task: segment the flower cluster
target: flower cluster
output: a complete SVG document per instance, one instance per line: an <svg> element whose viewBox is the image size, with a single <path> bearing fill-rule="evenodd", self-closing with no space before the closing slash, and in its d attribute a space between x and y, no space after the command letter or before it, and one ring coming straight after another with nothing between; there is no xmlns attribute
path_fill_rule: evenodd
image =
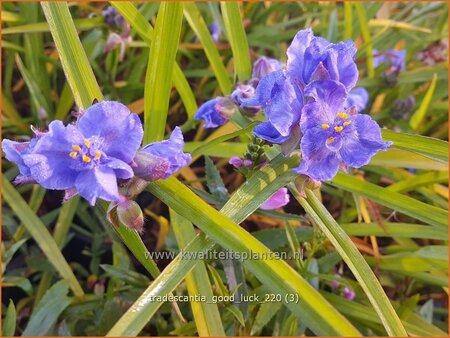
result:
<svg viewBox="0 0 450 338"><path fill-rule="evenodd" d="M135 176L151 181L167 177L190 162L190 155L183 153L183 138L180 129L176 128L169 140L150 144L138 151L143 137L143 128L138 115L130 112L127 107L120 103L111 101L104 101L93 105L81 114L76 123L65 126L61 121L54 121L50 123L48 132L35 132L35 137L29 142L17 142L6 139L2 141L3 152L8 160L17 164L19 169L19 175L16 179L15 183L37 183L47 189L66 191L66 199L79 194L94 205L97 198L118 203L123 202L124 197L119 192L117 180L128 180Z"/></svg>
<svg viewBox="0 0 450 338"><path fill-rule="evenodd" d="M299 145L302 155L302 161L296 172L307 175L313 179L319 181L332 179L340 168L348 166L357 168L367 164L378 151L387 149L391 143L382 141L380 129L376 122L367 115L357 113L366 107L368 99L368 93L362 88L353 89L358 79L358 70L354 60L356 49L352 41L342 42L335 44L319 37L315 37L309 28L297 33L287 52L288 59L286 67L272 72L261 79L256 89L255 95L243 101L245 105L261 106L267 119L253 130L255 134L266 141L279 144Z"/></svg>

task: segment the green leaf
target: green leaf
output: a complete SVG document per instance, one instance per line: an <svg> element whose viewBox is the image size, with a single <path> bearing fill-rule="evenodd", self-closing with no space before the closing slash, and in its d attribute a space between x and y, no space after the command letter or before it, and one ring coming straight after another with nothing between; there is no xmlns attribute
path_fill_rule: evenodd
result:
<svg viewBox="0 0 450 338"><path fill-rule="evenodd" d="M2 325L2 336L5 337L10 337L14 336L14 332L16 331L16 320L17 316L16 311L16 306L15 308L14 303L10 298L8 308L6 312L5 318L3 318Z"/></svg>
<svg viewBox="0 0 450 338"><path fill-rule="evenodd" d="M350 2L344 2L344 19L345 29L344 36L344 40L352 39L353 31L353 22L352 3Z"/></svg>
<svg viewBox="0 0 450 338"><path fill-rule="evenodd" d="M10 299L6 314L2 321L2 335L3 337L14 336L15 331L16 327L16 310L14 304L14 302Z"/></svg>
<svg viewBox="0 0 450 338"><path fill-rule="evenodd" d="M448 228L423 225L404 223L397 223L383 222L384 231L378 223L361 223L341 224L341 227L345 230L348 235L355 236L366 236L389 237L410 238L444 240L448 238Z"/></svg>
<svg viewBox="0 0 450 338"><path fill-rule="evenodd" d="M368 198L378 203L394 210L396 210L426 223L440 227L448 227L448 212L442 209L419 201L407 196L394 192L371 183L362 181L352 176L342 173L338 173L329 183L332 185Z"/></svg>
<svg viewBox="0 0 450 338"><path fill-rule="evenodd" d="M46 227L42 222L30 208L17 191L5 177L2 177L2 194L6 203L7 203L25 226L27 230L47 257L50 262L60 274L65 279L76 296L80 297L84 295L84 292L70 267Z"/></svg>
<svg viewBox="0 0 450 338"><path fill-rule="evenodd" d="M69 11L67 3L63 2L42 2L41 4L52 34L66 77L75 99L76 104L81 108L86 108L90 106L94 99L101 101L103 97L80 40L75 26Z"/></svg>
<svg viewBox="0 0 450 338"><path fill-rule="evenodd" d="M184 150L191 153L195 151L197 156L204 155L225 158L242 155L247 149L247 144L243 143L223 142L216 144L210 146L209 143L201 142L185 142ZM202 148L201 150L198 148Z"/></svg>
<svg viewBox="0 0 450 338"><path fill-rule="evenodd" d="M215 166L213 162L209 157L205 157L205 166L207 186L212 195L213 195L220 200L226 201L229 196L228 192L224 184L219 171Z"/></svg>
<svg viewBox="0 0 450 338"><path fill-rule="evenodd" d="M383 151L378 153L371 159L370 164L385 167L411 168L429 170L445 170L449 167L441 161L434 160L428 157L409 151L395 148L396 147L390 147L387 151Z"/></svg>
<svg viewBox="0 0 450 338"><path fill-rule="evenodd" d="M387 141L392 141L394 146L398 148L410 151L439 161L448 164L448 142L440 140L434 138L417 135L402 133L398 133L383 129L382 132L383 139Z"/></svg>
<svg viewBox="0 0 450 338"><path fill-rule="evenodd" d="M261 254L271 252L243 229L232 221L240 223L277 190L295 177L290 168L298 164L298 159L292 158L284 158L280 156L251 177L247 184L237 190L223 208L220 213L209 206L173 177L166 180L154 182L149 185L149 190L178 213L194 223L225 248L237 252L255 252ZM269 288L275 293L299 295L299 303L291 302L286 305L298 316L316 333L348 335L356 336L360 333L344 318L324 301L314 289L283 260L246 260L247 268L251 271ZM183 251L188 259L183 259L180 254L168 266L164 271L139 298L116 324L107 335L133 335L138 333L162 303L148 297L158 295L164 295L173 290L198 261L200 253L195 252L205 253L213 247L214 243L211 239L206 240L204 234L196 237Z"/></svg>
<svg viewBox="0 0 450 338"><path fill-rule="evenodd" d="M80 200L80 196L75 196L69 201L63 204L60 210L58 218L54 230L53 237L60 250L62 250L67 237L68 232L72 223L74 217ZM42 277L37 291L35 296L34 305L35 306L38 304L44 294L48 289L52 280L52 272L44 272Z"/></svg>
<svg viewBox="0 0 450 338"><path fill-rule="evenodd" d="M232 84L229 78L229 76L224 66L217 48L213 40L206 24L197 6L194 2L184 2L184 15L193 30L203 46L204 51L215 74L219 85L223 94L226 95L230 94L232 88Z"/></svg>
<svg viewBox="0 0 450 338"><path fill-rule="evenodd" d="M141 38L150 47L152 43L154 32L153 28L146 19L137 9L133 3L129 2L118 2L114 1L110 4L116 8L121 15L122 15ZM192 119L197 109L197 105L196 100L188 82L183 72L178 64L174 64L173 74L172 75L174 84L183 102L189 118Z"/></svg>
<svg viewBox="0 0 450 338"><path fill-rule="evenodd" d="M25 329L22 334L22 336L43 336L48 334L50 330L56 322L59 316L70 304L72 300L71 298L67 296L68 290L68 284L64 281L60 281L53 285L45 294L39 305L35 308L31 317Z"/></svg>
<svg viewBox="0 0 450 338"><path fill-rule="evenodd" d="M231 313L238 321L242 327L245 327L245 322L244 317L241 311L234 305L230 305L225 308L225 309Z"/></svg>
<svg viewBox="0 0 450 338"><path fill-rule="evenodd" d="M350 317L358 319L364 322L381 324L380 320L373 309L365 305L360 304L354 301L347 300L340 296L326 292L322 292L327 300L328 300L342 312ZM415 313L412 313L406 320L402 320L403 324L409 335L414 336L446 336L445 332L435 326L428 323ZM380 335L384 337L384 333Z"/></svg>
<svg viewBox="0 0 450 338"><path fill-rule="evenodd" d="M31 33L48 32L50 31L49 24L46 22L42 22L38 23L35 23L17 26L7 27L2 29L2 35L15 34ZM96 18L80 19L74 20L74 22L76 29L81 31L85 30L89 30L96 27L100 26L103 20L100 16Z"/></svg>
<svg viewBox="0 0 450 338"><path fill-rule="evenodd" d="M162 2L159 9L152 41L150 49L149 59L145 81L144 98L144 136L143 143L146 144L155 141L163 140L169 105L170 94L172 86L172 77L182 25L182 15L183 5L179 2Z"/></svg>
<svg viewBox="0 0 450 338"><path fill-rule="evenodd" d="M247 126L234 132L220 136L211 140L211 141L204 143L199 147L193 150L192 152L192 156L194 157L204 153L208 150L215 146L222 144L223 142L231 139L238 136L242 135L251 131L261 122L255 122L251 123Z"/></svg>
<svg viewBox="0 0 450 338"><path fill-rule="evenodd" d="M19 70L26 84L31 96L31 100L39 115L40 110L42 115L42 117L46 118L52 114L45 98L38 84L30 73L25 67L19 55L20 54L16 54L16 62Z"/></svg>
<svg viewBox="0 0 450 338"><path fill-rule="evenodd" d="M360 25L361 31L365 44L366 48L367 72L369 78L373 78L375 74L374 68L373 57L373 49L371 39L366 12L364 8L364 3L352 3L355 7L358 18Z"/></svg>
<svg viewBox="0 0 450 338"><path fill-rule="evenodd" d="M3 22L18 22L23 21L23 19L20 15L13 12L2 10L1 13L1 17Z"/></svg>
<svg viewBox="0 0 450 338"><path fill-rule="evenodd" d="M225 334L217 304L214 303L198 301L199 302L191 301L191 306L197 331L199 336L225 336ZM206 296L206 299L211 300L213 296L213 292L210 283L209 277L204 262L199 262L193 269L191 273L187 275L185 279L188 292L190 296L194 297L198 295ZM191 241L195 238L196 234L192 223L187 220L175 212L169 208L171 223L180 251Z"/></svg>
<svg viewBox="0 0 450 338"><path fill-rule="evenodd" d="M29 295L31 295L33 291L33 287L31 283L28 278L17 276L4 276L2 279L2 283L3 287L19 287Z"/></svg>
<svg viewBox="0 0 450 338"><path fill-rule="evenodd" d="M437 74L435 73L432 78L431 83L418 109L414 113L411 117L409 122L412 129L417 130L418 130L426 115L428 109L435 90L437 81Z"/></svg>
<svg viewBox="0 0 450 338"><path fill-rule="evenodd" d="M186 276L196 264L198 260L192 259L184 260L182 255L178 255L153 282L120 319L116 323L107 334L107 336L134 336L138 334L157 310L165 301L158 298L168 294L173 291L176 287ZM184 255L189 257L191 255L194 257L205 253L214 246L214 241L205 239L207 238L203 235L198 236L183 249Z"/></svg>
<svg viewBox="0 0 450 338"><path fill-rule="evenodd" d="M283 303L276 303L268 302L266 303L262 303L258 310L257 314L256 314L254 322L251 329L250 335L252 336L257 335L261 332L265 325L269 323L269 322L273 317L280 309Z"/></svg>
<svg viewBox="0 0 450 338"><path fill-rule="evenodd" d="M311 190L305 188L306 199L300 195L293 184L289 184L289 188L294 196L314 222L324 233L334 246L348 266L358 281L374 308L387 332L391 336L406 336L407 334L402 324L393 307L373 272L368 265L361 254L348 236L337 223Z"/></svg>
<svg viewBox="0 0 450 338"><path fill-rule="evenodd" d="M251 65L247 39L239 9L240 2L231 2L221 2L221 7L223 19L227 36L232 49L235 71L237 74L239 81L249 80L251 76L252 67Z"/></svg>
<svg viewBox="0 0 450 338"><path fill-rule="evenodd" d="M140 288L145 288L150 284L150 280L145 276L139 273L134 271L130 271L129 269L125 269L106 264L101 264L100 267L110 276L117 279L122 281L129 285Z"/></svg>
<svg viewBox="0 0 450 338"><path fill-rule="evenodd" d="M414 176L414 177L397 182L392 184L387 187L388 190L400 193L411 191L421 187L437 183L444 183L448 181L448 171L442 171L438 172L428 172L424 174Z"/></svg>

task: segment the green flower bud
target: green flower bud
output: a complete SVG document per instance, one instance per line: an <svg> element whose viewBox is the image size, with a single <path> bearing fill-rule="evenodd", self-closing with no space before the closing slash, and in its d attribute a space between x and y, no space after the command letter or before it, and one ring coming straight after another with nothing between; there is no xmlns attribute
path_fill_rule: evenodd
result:
<svg viewBox="0 0 450 338"><path fill-rule="evenodd" d="M117 206L117 214L119 221L131 229L137 230L138 232L142 231L144 223L144 219L142 211L139 205L134 201L130 200L126 200Z"/></svg>

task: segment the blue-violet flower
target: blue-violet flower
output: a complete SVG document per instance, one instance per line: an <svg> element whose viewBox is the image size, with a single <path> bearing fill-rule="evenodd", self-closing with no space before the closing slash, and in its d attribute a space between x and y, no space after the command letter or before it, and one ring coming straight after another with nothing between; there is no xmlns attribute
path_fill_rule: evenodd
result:
<svg viewBox="0 0 450 338"><path fill-rule="evenodd" d="M345 110L344 105L346 98L346 89L340 82L329 80L315 82L313 86L309 87L306 94L312 99L304 106L300 125L303 136L301 140L302 161L299 167L295 170L299 173L305 174L318 181L328 180L334 177L342 164L352 167L358 168L368 163L373 155L382 150L386 150L391 144L382 140L380 129L376 122L369 116L364 114L357 114L355 106Z"/></svg>
<svg viewBox="0 0 450 338"><path fill-rule="evenodd" d="M160 179L165 179L191 162L191 155L183 152L184 142L183 136L180 128L176 127L168 140L152 143L145 146L137 152L132 165L135 175L138 177L148 181L154 181Z"/></svg>
<svg viewBox="0 0 450 338"><path fill-rule="evenodd" d="M11 151L11 142L5 139L2 144L8 159L19 164L20 175L31 178L46 189L68 190L72 196L75 191L94 205L98 197L107 201L121 201L117 184L117 178L128 179L134 175L130 164L141 142L143 135L142 125L137 114L131 114L127 107L120 103L104 101L95 104L88 108L79 119L76 124L63 125L62 121L54 121L50 123L48 132L31 141L25 150L21 151L17 144L13 144L14 149L19 149L15 156Z"/></svg>

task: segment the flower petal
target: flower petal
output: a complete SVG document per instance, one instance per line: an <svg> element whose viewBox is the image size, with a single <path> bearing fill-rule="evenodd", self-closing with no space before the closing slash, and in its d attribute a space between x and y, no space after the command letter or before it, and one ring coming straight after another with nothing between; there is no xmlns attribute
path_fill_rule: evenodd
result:
<svg viewBox="0 0 450 338"><path fill-rule="evenodd" d="M253 131L254 134L260 138L275 144L280 144L286 141L289 137L290 136L282 136L274 127L269 121L267 121L262 123L255 127Z"/></svg>
<svg viewBox="0 0 450 338"><path fill-rule="evenodd" d="M287 188L283 187L277 191L262 204L261 203L260 209L267 210L271 210L279 208L284 206L288 204L290 200L290 196L289 196Z"/></svg>
<svg viewBox="0 0 450 338"><path fill-rule="evenodd" d="M216 108L217 106L224 98L219 96L214 99L207 101L201 105L195 114L194 117L195 120L201 120L205 121L204 128L216 128L226 123L229 119L222 115Z"/></svg>
<svg viewBox="0 0 450 338"><path fill-rule="evenodd" d="M278 60L272 58L264 57L264 56L257 59L254 63L252 73L252 78L260 79L274 71L281 70L284 66L285 65Z"/></svg>
<svg viewBox="0 0 450 338"><path fill-rule="evenodd" d="M142 141L143 135L143 131L142 124L137 114L131 114L128 108L124 105L118 102L112 101L103 101L93 105L87 109L79 120L77 126L86 138L93 136L100 136L103 140L102 150L109 156L117 158L127 163L131 162Z"/></svg>
<svg viewBox="0 0 450 338"><path fill-rule="evenodd" d="M176 127L173 131L169 139L162 141L153 143L146 146L141 150L152 155L160 157L166 160L170 163L170 166L163 177L164 179L168 177L185 166L188 165L191 160L191 155L183 152L184 142L183 136L180 128Z"/></svg>
<svg viewBox="0 0 450 338"><path fill-rule="evenodd" d="M354 119L356 131L353 135L349 135L343 139L343 143L339 152L345 165L352 167L358 168L369 163L371 158L378 152L382 150L386 150L392 143L390 142L386 142L382 140L380 128L376 122L368 115L360 114Z"/></svg>
<svg viewBox="0 0 450 338"><path fill-rule="evenodd" d="M364 87L359 87L351 90L348 95L347 99L344 105L344 108L347 109L351 107L352 106L356 106L358 112L360 112L366 108L369 99L369 95L367 91Z"/></svg>
<svg viewBox="0 0 450 338"><path fill-rule="evenodd" d="M54 189L61 190L73 187L78 172L72 168L73 160L69 155L72 149L72 145L80 143L83 138L74 125L64 126L61 121L52 121L49 126L49 131L38 139L31 153L23 155L24 164L29 167L31 175L40 185L47 189Z"/></svg>
<svg viewBox="0 0 450 338"><path fill-rule="evenodd" d="M109 157L106 161L105 161L100 164L114 170L114 172L117 178L126 179L133 177L133 171L131 167L126 163L118 159Z"/></svg>
<svg viewBox="0 0 450 338"><path fill-rule="evenodd" d="M105 167L96 167L91 170L86 170L80 173L76 179L75 186L80 195L88 201L92 206L95 205L96 199L100 198L106 201L120 201L116 177L112 169Z"/></svg>
<svg viewBox="0 0 450 338"><path fill-rule="evenodd" d="M335 176L339 168L339 165L341 161L337 153L330 150L326 145L326 141L328 137L327 133L316 128L314 129L309 129L303 136L301 141L302 159L299 167L293 170L299 173L307 175L317 181L330 180Z"/></svg>
<svg viewBox="0 0 450 338"><path fill-rule="evenodd" d="M332 125L335 119L336 114L343 109L343 103L345 102L347 94L344 86L339 82L331 80L323 80L319 81L315 81L308 85L305 91L305 95L312 98L303 108L300 124L302 132L305 133L308 129L325 124Z"/></svg>
<svg viewBox="0 0 450 338"><path fill-rule="evenodd" d="M328 55L324 62L325 66L329 71L331 79L341 82L349 91L356 83L359 75L356 64L354 60L356 52L356 49L353 41L349 40L348 41L335 44L331 44L328 50Z"/></svg>
<svg viewBox="0 0 450 338"><path fill-rule="evenodd" d="M20 175L25 177L31 174L28 166L24 163L23 159L23 155L29 152L33 148L35 143L36 143L36 139L34 139L30 142L16 142L5 138L2 142L2 149L5 156L7 160L11 162L16 163L19 169Z"/></svg>
<svg viewBox="0 0 450 338"><path fill-rule="evenodd" d="M312 30L308 28L300 31L296 34L289 47L287 50L288 61L287 62L288 75L294 79L295 79L295 82L299 82L303 84L306 82L303 76L303 69L305 69L305 50L310 44L314 36Z"/></svg>

